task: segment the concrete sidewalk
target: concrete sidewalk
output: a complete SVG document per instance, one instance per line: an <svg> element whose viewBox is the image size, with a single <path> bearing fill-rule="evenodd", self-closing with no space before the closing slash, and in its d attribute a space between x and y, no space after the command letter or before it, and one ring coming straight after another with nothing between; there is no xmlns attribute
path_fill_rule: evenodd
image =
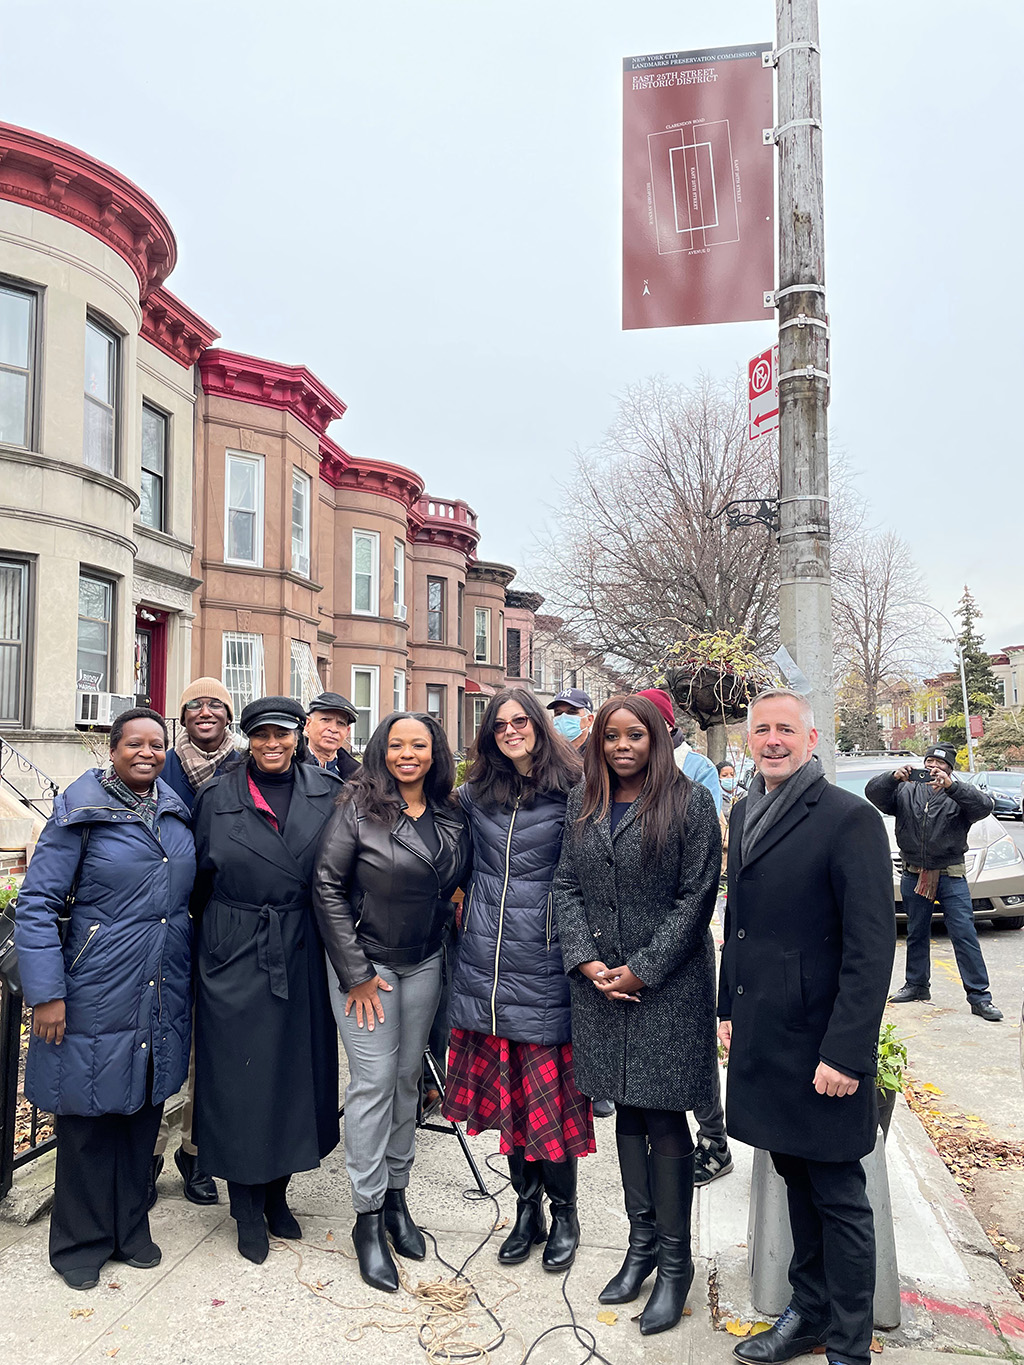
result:
<svg viewBox="0 0 1024 1365"><path fill-rule="evenodd" d="M238 1256L226 1203L205 1210L186 1203L174 1167L160 1179L160 1198L151 1216L154 1237L165 1253L160 1268L147 1272L109 1263L96 1290L82 1294L66 1289L46 1263L46 1217L25 1227L0 1222L0 1270L4 1307L0 1320L0 1362L60 1365L117 1359L119 1365L236 1365L278 1365L282 1360L408 1362L427 1359L421 1340L430 1309L412 1293L380 1294L361 1284L351 1256L352 1211L340 1148L319 1171L295 1178L292 1201L306 1234L301 1245L274 1241L268 1262L257 1268ZM991 1246L916 1119L900 1100L887 1146L904 1318L898 1331L879 1334L886 1353L914 1365L953 1365L982 1357L1024 1360L1024 1307L996 1261ZM746 1265L747 1209L752 1152L735 1148L735 1171L698 1193L693 1241L699 1264L686 1318L675 1331L644 1340L631 1319L644 1303L622 1306L614 1323L599 1323L597 1293L619 1264L627 1237L610 1120L598 1122L599 1153L580 1164L580 1211L584 1240L564 1288L581 1327L595 1336L599 1352L614 1365L727 1362L735 1341L724 1323L762 1320L750 1302ZM489 1233L493 1204L463 1198L471 1177L454 1136L422 1131L409 1199L414 1216L436 1237L441 1254L452 1266L461 1266ZM503 1344L491 1348L495 1360L515 1365L539 1333L569 1319L561 1277L544 1274L538 1253L511 1273L499 1272L495 1258L498 1234L472 1258L467 1272L508 1333ZM495 1325L473 1300L465 1312L437 1324L441 1332L457 1321L459 1334L449 1345L453 1356L494 1339ZM587 1350L564 1329L544 1339L530 1360L538 1365L583 1361ZM432 1254L425 1264L404 1263L408 1285L452 1275ZM470 1141L481 1167L498 1144L487 1135ZM506 1189L498 1197L506 1218L515 1203ZM486 1171L488 1188L498 1191L503 1179Z"/></svg>

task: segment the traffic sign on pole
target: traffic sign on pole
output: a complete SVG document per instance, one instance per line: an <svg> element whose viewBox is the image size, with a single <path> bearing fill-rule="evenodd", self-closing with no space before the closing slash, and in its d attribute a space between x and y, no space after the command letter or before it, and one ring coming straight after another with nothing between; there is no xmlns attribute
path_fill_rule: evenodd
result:
<svg viewBox="0 0 1024 1365"><path fill-rule="evenodd" d="M779 364L779 347L777 343L751 359L748 364L749 436L751 440L779 428L779 397L778 386Z"/></svg>

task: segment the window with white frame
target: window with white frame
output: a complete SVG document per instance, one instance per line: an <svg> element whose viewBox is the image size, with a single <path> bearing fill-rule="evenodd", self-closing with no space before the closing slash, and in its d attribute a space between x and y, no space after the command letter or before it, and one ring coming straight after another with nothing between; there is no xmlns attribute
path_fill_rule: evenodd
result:
<svg viewBox="0 0 1024 1365"><path fill-rule="evenodd" d="M225 562L263 566L264 484L264 465L262 457L229 451L226 455L225 534Z"/></svg>
<svg viewBox="0 0 1024 1365"><path fill-rule="evenodd" d="M504 612L499 609L498 636L498 665L503 667L505 658L505 635Z"/></svg>
<svg viewBox="0 0 1024 1365"><path fill-rule="evenodd" d="M291 565L292 571L305 577L310 577L311 511L311 478L299 469L293 467L292 474L291 541Z"/></svg>
<svg viewBox="0 0 1024 1365"><path fill-rule="evenodd" d="M352 700L357 713L357 718L352 731L352 746L359 751L364 749L379 720L379 666L352 666Z"/></svg>
<svg viewBox="0 0 1024 1365"><path fill-rule="evenodd" d="M464 613L465 585L461 582L457 584L457 625L456 644L461 649L464 645Z"/></svg>
<svg viewBox="0 0 1024 1365"><path fill-rule="evenodd" d="M446 730L447 713L447 689L446 685L428 684L426 688L426 711L428 715L435 719L442 729Z"/></svg>
<svg viewBox="0 0 1024 1365"><path fill-rule="evenodd" d="M86 321L85 344L84 421L83 455L84 463L93 469L110 474L114 473L117 432L117 407L119 340L117 335L97 320L89 316Z"/></svg>
<svg viewBox="0 0 1024 1365"><path fill-rule="evenodd" d="M100 691L105 692L112 691L112 631L114 616L114 585L109 579L80 572L77 645L77 686L79 690Z"/></svg>
<svg viewBox="0 0 1024 1365"><path fill-rule="evenodd" d="M405 588L406 546L403 540L396 539L394 543L394 580L393 613L396 619L405 620L407 615Z"/></svg>
<svg viewBox="0 0 1024 1365"><path fill-rule="evenodd" d="M259 634L235 632L224 632L222 638L222 680L231 697L233 714L237 719L245 705L265 694L263 636Z"/></svg>
<svg viewBox="0 0 1024 1365"><path fill-rule="evenodd" d="M164 530L165 516L165 485L167 462L169 423L166 415L148 404L143 403L142 409L141 496L139 519L142 524L156 530Z"/></svg>
<svg viewBox="0 0 1024 1365"><path fill-rule="evenodd" d="M545 680L545 664L543 655L539 651L535 651L533 658L533 679L535 687L539 692L545 690L544 686Z"/></svg>
<svg viewBox="0 0 1024 1365"><path fill-rule="evenodd" d="M0 725L19 727L24 724L25 687L27 666L29 565L25 562L14 560L0 560Z"/></svg>
<svg viewBox="0 0 1024 1365"><path fill-rule="evenodd" d="M36 360L36 330L37 296L34 290L21 289L0 282L0 443L25 448L33 448L32 424L34 375Z"/></svg>
<svg viewBox="0 0 1024 1365"><path fill-rule="evenodd" d="M352 613L379 615L379 568L380 538L377 532L354 530L352 545Z"/></svg>
<svg viewBox="0 0 1024 1365"><path fill-rule="evenodd" d="M474 611L474 658L476 662L483 663L489 662L490 652L490 621L491 613L490 609L477 607Z"/></svg>
<svg viewBox="0 0 1024 1365"><path fill-rule="evenodd" d="M393 681L393 710L398 711L404 711L408 708L406 702L407 692L407 676L405 670L395 669Z"/></svg>
<svg viewBox="0 0 1024 1365"><path fill-rule="evenodd" d="M290 696L304 707L322 690L311 648L305 641L292 639L290 643Z"/></svg>
<svg viewBox="0 0 1024 1365"><path fill-rule="evenodd" d="M484 696L474 695L472 699L473 703L472 738L475 738L479 732L488 703L488 698Z"/></svg>
<svg viewBox="0 0 1024 1365"><path fill-rule="evenodd" d="M446 636L445 628L446 582L445 578L427 577L427 641L444 643Z"/></svg>

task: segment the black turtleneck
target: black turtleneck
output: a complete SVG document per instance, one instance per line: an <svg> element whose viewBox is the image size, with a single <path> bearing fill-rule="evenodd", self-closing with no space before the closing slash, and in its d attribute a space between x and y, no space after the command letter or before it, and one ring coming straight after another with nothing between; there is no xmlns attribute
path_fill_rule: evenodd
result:
<svg viewBox="0 0 1024 1365"><path fill-rule="evenodd" d="M290 805L294 781L294 762L283 773L268 773L259 769L255 762L250 760L249 771L256 786L276 817L278 829L283 832Z"/></svg>

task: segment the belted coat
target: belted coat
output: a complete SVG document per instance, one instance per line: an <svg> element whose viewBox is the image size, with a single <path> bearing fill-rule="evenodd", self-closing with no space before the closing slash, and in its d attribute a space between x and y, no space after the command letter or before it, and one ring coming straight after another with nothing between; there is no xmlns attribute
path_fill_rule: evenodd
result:
<svg viewBox="0 0 1024 1365"><path fill-rule="evenodd" d="M750 798L733 806L729 828L728 891L718 1005L720 1018L732 1020L732 1039L727 1074L727 1126L729 1135L754 1147L818 1161L858 1160L874 1147L877 1120L875 1089L878 1031L890 982L895 942L894 894L888 841L881 818L868 802L821 779L809 787L755 845L746 863L742 859L742 824ZM811 1082L820 1059L861 1081L855 1094L836 1098L816 1093Z"/></svg>
<svg viewBox="0 0 1024 1365"><path fill-rule="evenodd" d="M575 1080L582 1093L632 1106L682 1111L709 1107L717 1098L717 1047L715 1033L714 947L710 929L720 869L721 837L713 798L705 786L693 783L684 824L672 829L666 848L656 856L643 837L634 802L611 833L609 816L577 826L583 791L581 783L569 795L562 853L554 885L555 918L570 989ZM577 968L594 959L612 966L627 965L645 984L637 1003L607 999Z"/></svg>
<svg viewBox="0 0 1024 1365"><path fill-rule="evenodd" d="M60 1115L134 1114L146 1101L148 1068L153 1064L152 1102L158 1105L181 1088L187 1073L191 1034L191 929L187 905L195 871L194 845L184 804L160 779L156 783L157 807L153 829L100 785L100 768L83 774L55 799L53 814L42 833L17 900L16 938L24 996L30 1006L64 998L67 1030L59 1046L31 1036L25 1086L27 1096L41 1108ZM78 886L65 943L60 945L57 921L80 865ZM90 831L83 856L83 831Z"/></svg>
<svg viewBox="0 0 1024 1365"><path fill-rule="evenodd" d="M280 833L256 807L249 790L247 763L206 782L197 795L194 816L198 868L192 911L196 919L196 1083L194 1137L208 1173L245 1184L263 1183L315 1166L339 1141L337 1031L329 1000L324 951L312 909L311 887L317 842L341 789L337 779L310 765L294 764L294 785L284 829Z"/></svg>

